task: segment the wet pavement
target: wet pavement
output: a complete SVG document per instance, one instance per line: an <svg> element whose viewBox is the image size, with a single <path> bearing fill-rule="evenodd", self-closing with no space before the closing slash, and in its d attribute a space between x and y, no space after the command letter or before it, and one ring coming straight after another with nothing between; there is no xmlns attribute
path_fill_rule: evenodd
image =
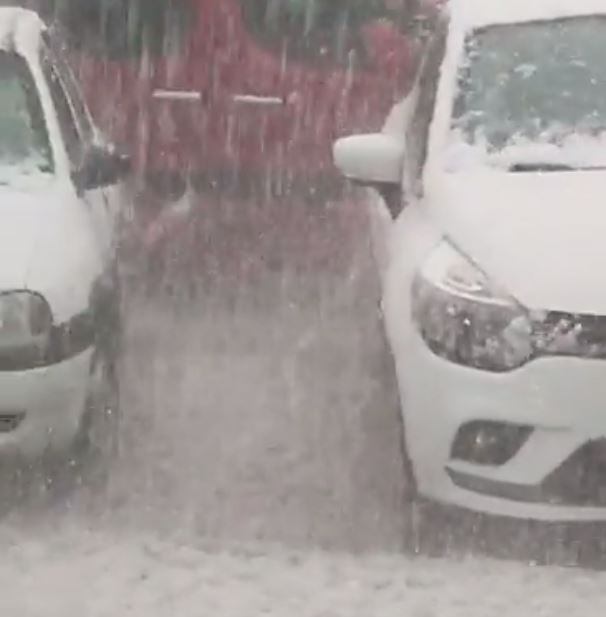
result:
<svg viewBox="0 0 606 617"><path fill-rule="evenodd" d="M561 565L571 562L561 531L529 526L479 525L476 518L432 517L424 554L437 554L441 559L403 556L406 527L397 395L377 309L378 291L364 213L351 202L323 210L244 211L196 221L164 256L163 270L150 271L126 294L127 333L122 377L124 412L120 455L102 470L85 468L80 485L33 490L33 496L6 516L0 526L0 574L9 592L0 594L2 613L39 617L83 615L204 615L212 608L217 615L288 614L312 615L407 614L418 616L598 614L603 575L552 568L532 568L534 547L552 547L548 561ZM518 560L510 563L492 561L487 554ZM587 542L597 547L599 535Z"/></svg>

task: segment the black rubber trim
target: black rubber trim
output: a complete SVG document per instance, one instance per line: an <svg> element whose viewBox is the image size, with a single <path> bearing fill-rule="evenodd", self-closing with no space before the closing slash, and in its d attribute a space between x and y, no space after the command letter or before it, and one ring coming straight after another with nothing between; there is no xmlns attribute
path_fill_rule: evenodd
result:
<svg viewBox="0 0 606 617"><path fill-rule="evenodd" d="M522 485L511 483L494 481L464 473L446 467L446 471L453 483L460 488L489 497L494 497L518 503L537 504L548 506L553 506L583 508L602 508L606 507L606 502L603 498L604 492L600 490L600 486L593 487L589 492L580 482L566 486L559 486L558 484L565 469L578 454L582 452L582 448L573 455L557 470L539 484L533 485Z"/></svg>
<svg viewBox="0 0 606 617"><path fill-rule="evenodd" d="M120 332L121 322L120 306L121 302L120 288L114 263L93 281L89 293L88 306L65 322L58 324L53 323L48 336L41 336L36 340L25 346L8 349L0 349L0 372L19 372L56 365L73 358L93 347L105 347L112 344L112 333ZM28 293L35 293L28 290L22 290ZM109 351L116 351L112 347Z"/></svg>
<svg viewBox="0 0 606 617"><path fill-rule="evenodd" d="M53 327L49 349L49 362L52 364L64 361L78 355L94 345L96 336L95 318L90 310L86 310L74 316L67 322L58 326Z"/></svg>
<svg viewBox="0 0 606 617"><path fill-rule="evenodd" d="M45 345L31 345L4 351L0 351L0 372L18 372L55 365L70 359L80 354L94 345L96 336L95 320L91 310L87 310L77 314L64 323L53 326Z"/></svg>
<svg viewBox="0 0 606 617"><path fill-rule="evenodd" d="M454 484L460 488L474 492L482 495L504 499L515 502L536 504L555 505L562 505L564 504L550 501L543 488L540 484L536 485L523 485L505 482L500 482L460 472L447 467L445 469Z"/></svg>

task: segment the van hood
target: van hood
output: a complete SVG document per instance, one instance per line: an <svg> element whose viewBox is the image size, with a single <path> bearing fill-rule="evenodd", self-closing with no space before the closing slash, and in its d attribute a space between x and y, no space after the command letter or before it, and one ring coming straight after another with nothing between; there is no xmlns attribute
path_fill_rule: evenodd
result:
<svg viewBox="0 0 606 617"><path fill-rule="evenodd" d="M39 233L47 218L44 213L45 205L45 198L43 194L34 194L17 191L0 186L0 291L11 289L25 288L27 284L27 276Z"/></svg>
<svg viewBox="0 0 606 617"><path fill-rule="evenodd" d="M475 262L492 280L508 290L516 299L529 308L606 315L606 170L516 173L488 170L445 174L433 180L426 196L433 217L443 233L465 254Z"/></svg>

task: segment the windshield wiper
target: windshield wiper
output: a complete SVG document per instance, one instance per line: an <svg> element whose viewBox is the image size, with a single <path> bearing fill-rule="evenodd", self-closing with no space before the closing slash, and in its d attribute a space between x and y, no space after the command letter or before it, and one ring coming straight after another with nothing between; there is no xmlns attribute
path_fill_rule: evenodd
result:
<svg viewBox="0 0 606 617"><path fill-rule="evenodd" d="M516 173L539 172L558 172L581 171L587 171L602 170L606 169L606 166L574 166L561 163L537 162L530 163L514 163L509 167L509 171Z"/></svg>

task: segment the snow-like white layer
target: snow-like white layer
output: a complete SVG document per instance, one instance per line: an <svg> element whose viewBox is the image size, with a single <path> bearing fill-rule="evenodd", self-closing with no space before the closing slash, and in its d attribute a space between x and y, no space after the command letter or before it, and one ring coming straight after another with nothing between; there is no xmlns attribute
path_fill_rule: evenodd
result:
<svg viewBox="0 0 606 617"><path fill-rule="evenodd" d="M40 99L44 113L53 154L56 174L68 179L70 167L60 130L49 89L40 66L39 52L42 34L47 28L36 12L18 7L0 7L0 49L12 49L27 60L39 93Z"/></svg>
<svg viewBox="0 0 606 617"><path fill-rule="evenodd" d="M497 152L489 153L485 144L468 144L453 131L453 142L445 154L446 171L457 171L485 167L507 170L514 164L556 164L565 165L575 168L606 167L606 135L593 138L573 133L562 141L561 145L545 142L541 143L520 139Z"/></svg>
<svg viewBox="0 0 606 617"><path fill-rule="evenodd" d="M603 0L505 0L450 0L450 11L454 16L468 27L479 27L491 24L510 23L551 19L581 15L606 14L606 5Z"/></svg>
<svg viewBox="0 0 606 617"><path fill-rule="evenodd" d="M389 617L518 617L603 615L606 610L606 575L556 568L541 568L477 558L458 560L373 556L359 557L315 552L299 553L259 546L199 549L169 544L145 537L127 538L82 532L63 536L33 537L2 544L0 614L24 617L169 617L247 617L266 616L321 617L375 616Z"/></svg>
<svg viewBox="0 0 606 617"><path fill-rule="evenodd" d="M0 48L6 49L14 44L17 52L22 55L30 58L34 57L37 52L39 45L41 32L46 28L38 15L34 11L16 7L0 7Z"/></svg>
<svg viewBox="0 0 606 617"><path fill-rule="evenodd" d="M10 164L0 160L0 186L9 186L17 190L24 191L36 190L49 185L53 178L52 174L41 171L39 167L36 166L36 162L32 160L26 160L21 163L17 162Z"/></svg>

